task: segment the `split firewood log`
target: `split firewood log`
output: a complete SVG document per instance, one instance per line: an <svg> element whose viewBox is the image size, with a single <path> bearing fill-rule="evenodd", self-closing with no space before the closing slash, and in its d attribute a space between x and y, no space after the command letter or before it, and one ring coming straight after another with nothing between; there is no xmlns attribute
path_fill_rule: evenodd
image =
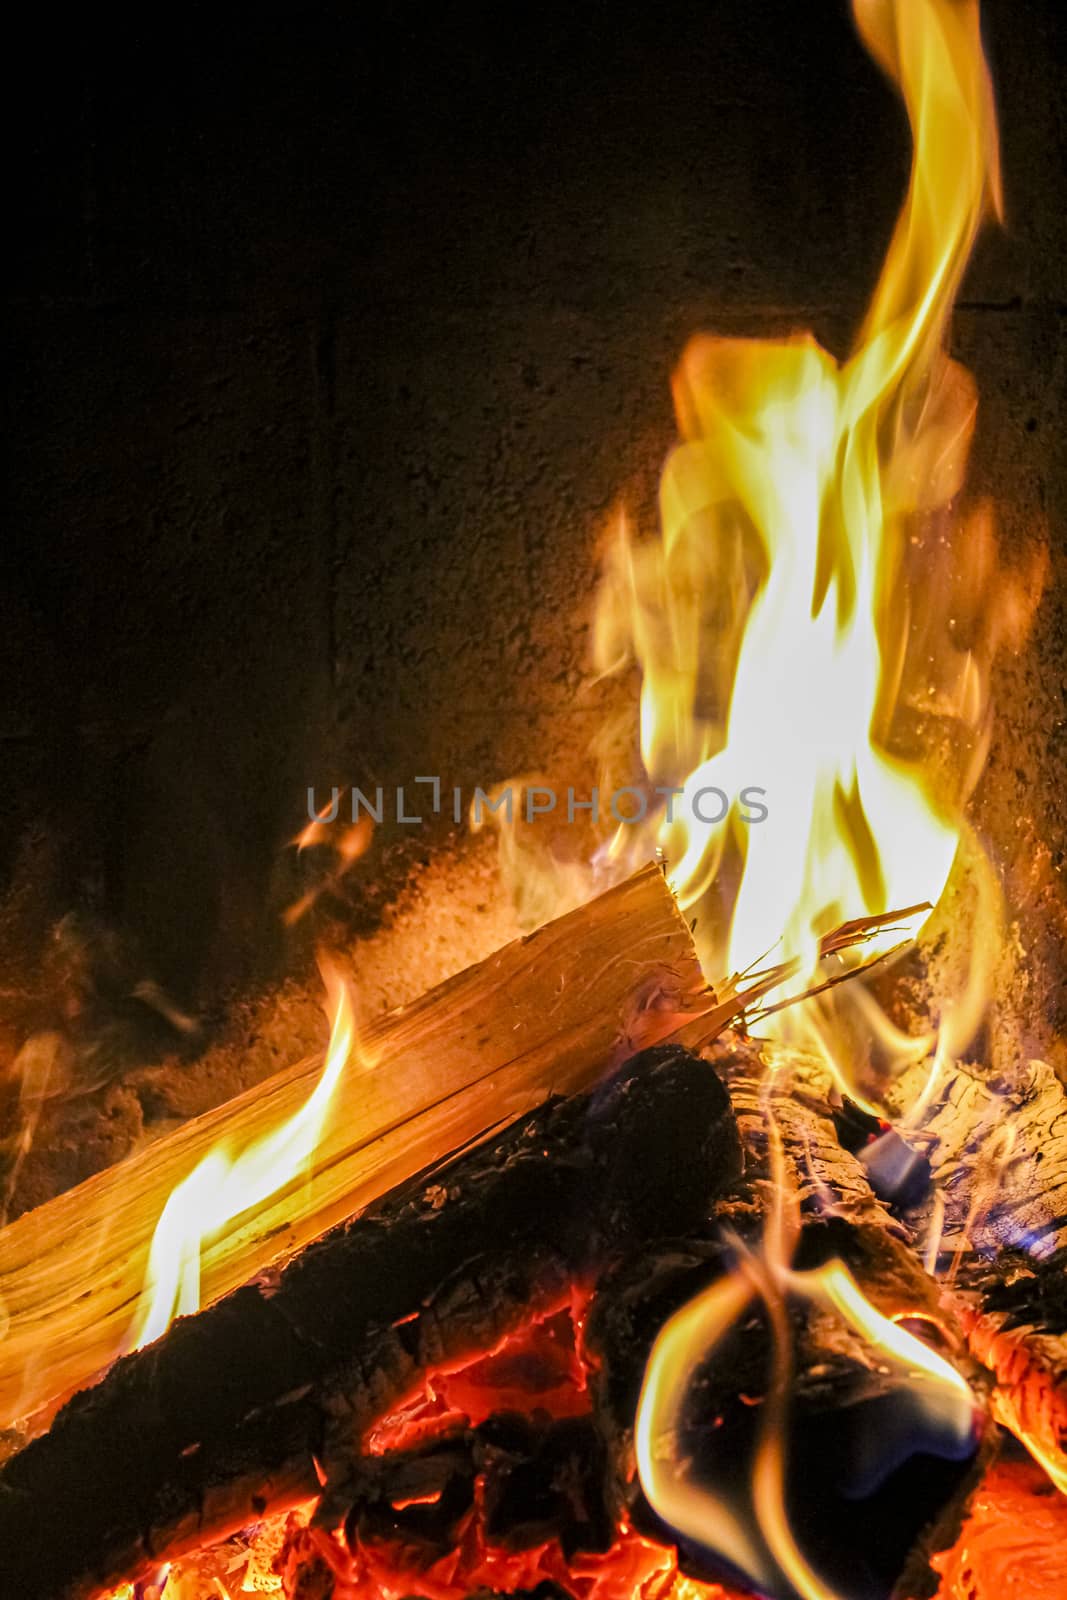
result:
<svg viewBox="0 0 1067 1600"><path fill-rule="evenodd" d="M788 963L711 993L701 971L689 930L659 866L653 865L369 1026L337 1088L311 1160L245 1213L224 1220L200 1243L199 1273L202 1304L220 1298L442 1157L536 1107L548 1094L584 1091L615 1061L666 1038L699 1045L794 972ZM233 1100L184 1124L147 1148L0 1229L0 1300L6 1324L0 1347L0 1425L24 1439L43 1427L62 1400L102 1372L129 1341L146 1275L154 1231L170 1195L219 1147L240 1151L274 1135L306 1106L319 1080L323 1062L313 1057L293 1064ZM916 908L843 925L822 942L827 954L856 946Z"/></svg>
<svg viewBox="0 0 1067 1600"><path fill-rule="evenodd" d="M667 1037L682 1022L713 1005L685 922L659 868L651 865L600 897L509 946L369 1027L339 1085L312 1160L250 1213L226 1221L205 1239L199 1256L202 1303L219 1298L437 1160L538 1105L549 1094L586 1090L612 1062ZM153 1232L170 1195L220 1143L236 1151L275 1133L308 1102L322 1072L321 1057L295 1063L226 1104L193 1119L144 1150L0 1229L0 1298L6 1329L0 1348L0 1427L31 1422L102 1372L126 1345L145 1281Z"/></svg>

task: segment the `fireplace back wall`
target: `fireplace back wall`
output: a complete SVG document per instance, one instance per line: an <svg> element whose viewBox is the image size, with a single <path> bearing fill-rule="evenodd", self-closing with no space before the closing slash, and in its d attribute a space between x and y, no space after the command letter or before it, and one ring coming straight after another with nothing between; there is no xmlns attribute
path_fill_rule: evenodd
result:
<svg viewBox="0 0 1067 1600"><path fill-rule="evenodd" d="M856 41L846 5L711 0L642 8L580 3L559 16L460 6L428 17L420 7L314 7L228 17L204 6L146 13L139 27L38 17L13 62L14 112L8 438L14 478L2 597L4 960L17 966L63 911L84 905L140 940L146 965L191 1003L261 978L289 958L277 913L293 891L293 858L278 853L302 822L306 784L400 782L426 772L466 786L537 767L563 772L598 709L580 695L596 540L621 495L650 528L657 473L672 436L668 376L688 334L699 327L764 335L807 324L835 351L845 350L877 271L908 173L904 115ZM955 323L956 351L977 374L982 403L972 482L996 496L1009 555L1050 537L1052 576L1031 649L1002 670L999 731L983 796L984 815L1035 870L1023 897L1051 897L1067 839L1063 733L1067 651L1063 457L1063 20L1057 5L986 0L984 15L1003 131L1008 230L984 236ZM384 831L365 867L367 919L440 836L441 828Z"/></svg>

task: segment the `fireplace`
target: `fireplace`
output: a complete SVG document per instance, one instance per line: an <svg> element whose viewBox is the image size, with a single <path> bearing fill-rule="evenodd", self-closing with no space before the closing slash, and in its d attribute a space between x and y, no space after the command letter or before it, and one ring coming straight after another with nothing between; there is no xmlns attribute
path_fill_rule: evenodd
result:
<svg viewBox="0 0 1067 1600"><path fill-rule="evenodd" d="M940 0L905 9L858 7L719 7L549 19L391 16L375 37L340 11L246 27L188 17L159 45L132 31L48 40L48 84L31 81L13 306L16 551L3 608L12 659L3 922L5 1163L0 1288L8 1321L0 1563L19 1593L201 1600L202 1594L656 1596L993 1596L1007 1560L1025 1566L1034 1599L1060 1591L1067 1422L1057 1166L1063 1115L1063 786L1062 293L1055 167L1060 20L985 0L981 21L999 112L1005 223L985 225L953 299L948 369L902 348L924 403L872 415L873 479L843 463L894 357L869 361L924 255L889 242L910 174L890 38L923 14L965 31L971 8ZM824 542L838 495L844 532L796 582L875 623L823 665L775 622L747 676L778 687L733 715L751 736L730 775L756 805L804 808L806 725L838 727L849 694L873 729L896 655L892 786L829 777L859 896L826 892L827 916L762 891L748 941L717 932L765 835L702 850L663 827L606 829L582 802L609 771L634 795L716 759L725 705L746 677L736 631L775 568L756 502L773 482L787 514L810 492L784 467L799 421L827 458L810 493ZM904 459L931 490L924 529L864 579L853 497ZM1000 194L979 80L963 72L978 224ZM733 556L674 576L648 552L685 542L694 519ZM964 938L989 883L1003 891L1002 928L979 961ZM695 588L703 638L721 611L722 658L680 659ZM679 677L702 726L662 740L675 709L648 686ZM686 476L731 427L745 444L718 465L730 495ZM908 115L948 136L916 70ZM884 841L875 788L907 838L892 871ZM949 191L923 192L911 198L949 236ZM314 954L325 948L331 1034L326 1054ZM888 250L900 282L863 321ZM968 817L949 840L925 789ZM347 1275L403 1289L346 1300ZM779 1012L785 984L827 992ZM806 692L778 726L775 709L791 680ZM693 1478L661 1449L684 1436ZM554 819L523 829L532 792ZM751 532L708 508L743 503Z"/></svg>

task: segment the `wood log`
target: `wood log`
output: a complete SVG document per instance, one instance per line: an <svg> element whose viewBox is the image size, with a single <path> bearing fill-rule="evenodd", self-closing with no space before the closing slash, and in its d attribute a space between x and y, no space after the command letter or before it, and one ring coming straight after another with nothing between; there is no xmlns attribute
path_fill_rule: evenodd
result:
<svg viewBox="0 0 1067 1600"><path fill-rule="evenodd" d="M201 1255L201 1304L216 1300L443 1155L522 1114L551 1094L587 1089L610 1061L664 1037L686 1018L711 1004L685 924L658 868L652 865L608 893L510 946L367 1030L362 1052L374 1069L347 1073L308 1171L206 1241ZM0 1305L7 1325L0 1349L0 1427L33 1415L87 1382L119 1353L130 1334L154 1230L168 1196L221 1139L242 1146L281 1126L308 1099L320 1072L320 1059L304 1060L0 1230Z"/></svg>
<svg viewBox="0 0 1067 1600"><path fill-rule="evenodd" d="M642 1055L595 1093L551 1102L505 1133L309 1246L281 1271L247 1285L196 1316L179 1320L158 1343L119 1361L96 1387L74 1397L44 1434L11 1459L0 1473L0 1592L31 1600L80 1600L122 1580L146 1575L166 1558L228 1534L273 1509L317 1493L320 1473L353 1456L363 1429L400 1397L420 1371L492 1343L536 1307L650 1235L687 1232L700 1225L715 1194L740 1173L740 1149L727 1095L707 1064L675 1047Z"/></svg>
<svg viewBox="0 0 1067 1600"><path fill-rule="evenodd" d="M721 1220L728 1220L743 1237L757 1237L768 1211L775 1178L770 1157L769 1122L772 1116L780 1134L787 1182L796 1196L805 1225L844 1223L836 1232L846 1242L864 1286L877 1308L890 1318L917 1313L940 1327L947 1344L958 1354L963 1346L962 1334L935 1281L926 1273L913 1247L913 1231L875 1195L861 1161L839 1144L831 1104L832 1079L824 1066L813 1057L777 1044L739 1041L726 1034L704 1053L724 1079L733 1105L746 1158L744 1180L716 1210Z"/></svg>
<svg viewBox="0 0 1067 1600"><path fill-rule="evenodd" d="M967 1355L962 1330L908 1243L908 1232L873 1194L862 1164L838 1144L829 1104L830 1077L816 1061L780 1047L724 1039L708 1052L729 1089L746 1155L744 1178L715 1205L713 1227L702 1239L673 1243L653 1260L625 1263L601 1283L589 1315L585 1340L600 1367L594 1385L602 1428L611 1439L623 1509L632 1524L664 1540L672 1537L639 1493L632 1432L647 1356L658 1329L735 1260L734 1239L757 1251L774 1200L769 1125L772 1116L780 1133L787 1180L799 1199L802 1227L793 1264L801 1271L837 1259L845 1264L871 1304L890 1318L908 1319L973 1382L976 1417L986 1397L981 1373ZM951 1542L993 1446L992 1431L975 1430L972 1451L959 1459L938 1458L921 1420L911 1413L911 1435L901 1438L909 1385L887 1372L864 1339L835 1318L800 1302L789 1304L793 1367L787 1424L786 1507L802 1550L833 1591L853 1595L930 1594L936 1586L928 1560ZM698 1406L681 1452L733 1507L750 1500L757 1430L772 1365L768 1319L756 1304L700 1378ZM681 1569L697 1579L729 1582L738 1575L721 1557L682 1542ZM792 1584L770 1562L765 1592L793 1598ZM894 1453L902 1449L909 1459L898 1470Z"/></svg>
<svg viewBox="0 0 1067 1600"><path fill-rule="evenodd" d="M1067 1492L1067 1211L1067 1093L1050 1065L1034 1060L1020 1068L1013 1081L991 1081L977 1069L958 1065L916 1121L915 1136L924 1141L936 1185L938 1215L933 1196L908 1216L911 1224L936 1250L974 1356L992 1371L998 1383L992 1399L994 1413L1034 1454L1061 1489ZM902 1078L896 1094L902 1108L922 1094L928 1068L920 1063Z"/></svg>
<svg viewBox="0 0 1067 1600"><path fill-rule="evenodd" d="M928 1108L913 1124L913 1134L924 1142L945 1207L939 1245L943 1257L995 1256L1009 1250L1039 1262L1067 1252L1067 1093L1050 1065L1034 1060L1019 1069L1012 1081L991 1077L979 1068L958 1064L930 1094ZM893 1100L904 1111L925 1091L929 1066L921 1062L901 1076ZM909 1218L918 1227L926 1227L931 1209L928 1202Z"/></svg>
<svg viewBox="0 0 1067 1600"><path fill-rule="evenodd" d="M945 1344L959 1354L963 1339L942 1315L937 1291L904 1241L904 1232L872 1194L860 1162L839 1147L825 1095L830 1080L808 1059L729 1040L709 1052L731 1090L745 1148L746 1170L690 1236L639 1244L600 1276L583 1322L581 1349L589 1361L596 1427L590 1431L581 1418L536 1425L504 1415L388 1454L336 1451L315 1521L324 1534L341 1536L352 1558L352 1595L372 1597L381 1573L397 1588L463 1595L513 1550L554 1538L559 1551L538 1557L535 1574L555 1576L574 1550L587 1552L579 1570L590 1579L589 1553L614 1549L621 1517L669 1548L678 1541L674 1530L655 1519L637 1489L632 1448L634 1416L649 1354L663 1321L726 1269L737 1235L757 1249L771 1201L767 1099L782 1132L785 1160L806 1220L797 1257L798 1268L844 1259L870 1299L888 1314L910 1313L943 1327ZM841 1592L885 1597L903 1576L911 1596L933 1588L927 1557L950 1541L981 1463L979 1443L962 1459L939 1458L921 1419L908 1407L908 1385L889 1373L859 1335L834 1319L794 1306L792 1317L796 1374L791 1394L789 1512L813 1561ZM700 1392L700 1412L689 1444L710 1471L725 1472L732 1501L744 1501L771 1359L767 1324L751 1315ZM731 1578L707 1551L682 1546L682 1567L699 1580ZM292 1559L309 1584L323 1549L314 1532L296 1535ZM434 1508L409 1502L424 1480L443 1492ZM476 1512L471 1488L477 1472L484 1494ZM480 1517L481 1537L471 1539L465 1518ZM773 1057L776 1073L770 1088L763 1054ZM515 1481L524 1484L529 1501L508 1492ZM569 1490L564 1497L551 1492L561 1475ZM482 1539L497 1555L482 1564ZM867 1493L848 1498L864 1477ZM459 1526L467 1529L457 1558Z"/></svg>
<svg viewBox="0 0 1067 1600"><path fill-rule="evenodd" d="M929 1569L930 1556L951 1544L990 1453L993 1433L978 1426L980 1398L975 1396L975 1428L967 1442L958 1444L916 1406L909 1377L888 1368L863 1337L840 1320L796 1298L785 1301L790 1363L788 1403L778 1416L784 1455L783 1502L798 1549L830 1592L871 1600L931 1594L936 1586ZM691 1242L604 1283L590 1313L587 1340L600 1365L596 1386L600 1413L609 1408L618 1481L628 1522L639 1531L678 1547L680 1569L695 1580L754 1586L773 1600L795 1600L795 1588L763 1538L755 1507L756 1470L766 1409L771 1406L775 1345L770 1317L759 1301L749 1306L694 1377L672 1449L686 1465L686 1477L746 1521L748 1540L762 1567L734 1566L722 1547L681 1536L650 1507L620 1445L633 1424L643 1370L634 1371L633 1351L648 1353L653 1336L669 1317L723 1277L734 1257L723 1241ZM856 1226L840 1220L805 1226L796 1261L804 1269L843 1259L871 1302L880 1296L879 1264L853 1236Z"/></svg>
<svg viewBox="0 0 1067 1600"><path fill-rule="evenodd" d="M464 1522L476 1509L475 1480L481 1479L480 1507L487 1543L500 1550L526 1550L556 1539L567 1562L578 1552L605 1554L618 1533L608 1504L606 1444L591 1415L535 1420L504 1409L475 1426L454 1429L415 1448L360 1457L345 1478L344 1538L350 1550L371 1548L380 1561L384 1547L395 1547L397 1568L424 1567L435 1560L453 1560Z"/></svg>

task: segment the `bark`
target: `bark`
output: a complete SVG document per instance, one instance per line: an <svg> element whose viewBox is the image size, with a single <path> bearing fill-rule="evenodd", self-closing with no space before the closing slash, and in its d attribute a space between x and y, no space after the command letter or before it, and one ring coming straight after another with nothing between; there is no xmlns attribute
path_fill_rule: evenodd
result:
<svg viewBox="0 0 1067 1600"><path fill-rule="evenodd" d="M960 1353L963 1338L941 1311L937 1289L923 1273L896 1224L870 1190L861 1164L839 1147L825 1097L826 1082L812 1062L773 1051L777 1077L770 1087L760 1051L748 1042L723 1044L710 1053L730 1089L745 1148L746 1172L715 1204L702 1230L640 1244L600 1274L584 1321L581 1348L590 1361L594 1427L577 1417L549 1423L502 1414L386 1456L338 1452L315 1519L323 1531L341 1532L353 1557L353 1595L372 1594L374 1571L389 1571L391 1583L418 1593L423 1563L436 1563L434 1583L455 1565L457 1548L467 1551L476 1475L483 1484L481 1535L498 1552L554 1538L563 1557L592 1552L604 1552L618 1536L619 1517L668 1547L678 1544L676 1531L657 1520L638 1489L633 1452L633 1424L649 1354L665 1320L732 1265L736 1236L757 1249L768 1216L771 1178L764 1096L768 1096L783 1137L784 1159L806 1216L796 1265L844 1259L870 1300L889 1313L912 1312L943 1326L946 1347ZM788 1432L787 1506L808 1558L838 1591L883 1600L899 1587L911 1597L934 1588L927 1557L950 1541L985 1454L978 1438L944 1455L945 1437L911 1404L910 1383L887 1370L864 1338L835 1318L796 1303L789 1308L794 1366ZM683 1451L734 1505L746 1502L771 1363L767 1321L754 1311L738 1327L701 1380ZM710 1551L682 1545L682 1568L699 1579L733 1577ZM313 1535L305 1556L292 1552L301 1573L317 1560ZM779 1572L765 1591L794 1598ZM420 1502L426 1485L440 1495L432 1506ZM457 1593L470 1577L460 1559Z"/></svg>
<svg viewBox="0 0 1067 1600"><path fill-rule="evenodd" d="M974 1356L995 1374L994 1415L1032 1450L1062 1489L1067 1490L1067 1096L1051 1066L1036 1060L1020 1070L1015 1083L989 1082L973 1069L957 1067L943 1089L931 1097L931 1108L919 1121L917 1132L925 1143L944 1212L942 1223L928 1202L910 1219L918 1230L933 1237ZM915 1070L900 1088L902 1104L915 1094L924 1068Z"/></svg>

